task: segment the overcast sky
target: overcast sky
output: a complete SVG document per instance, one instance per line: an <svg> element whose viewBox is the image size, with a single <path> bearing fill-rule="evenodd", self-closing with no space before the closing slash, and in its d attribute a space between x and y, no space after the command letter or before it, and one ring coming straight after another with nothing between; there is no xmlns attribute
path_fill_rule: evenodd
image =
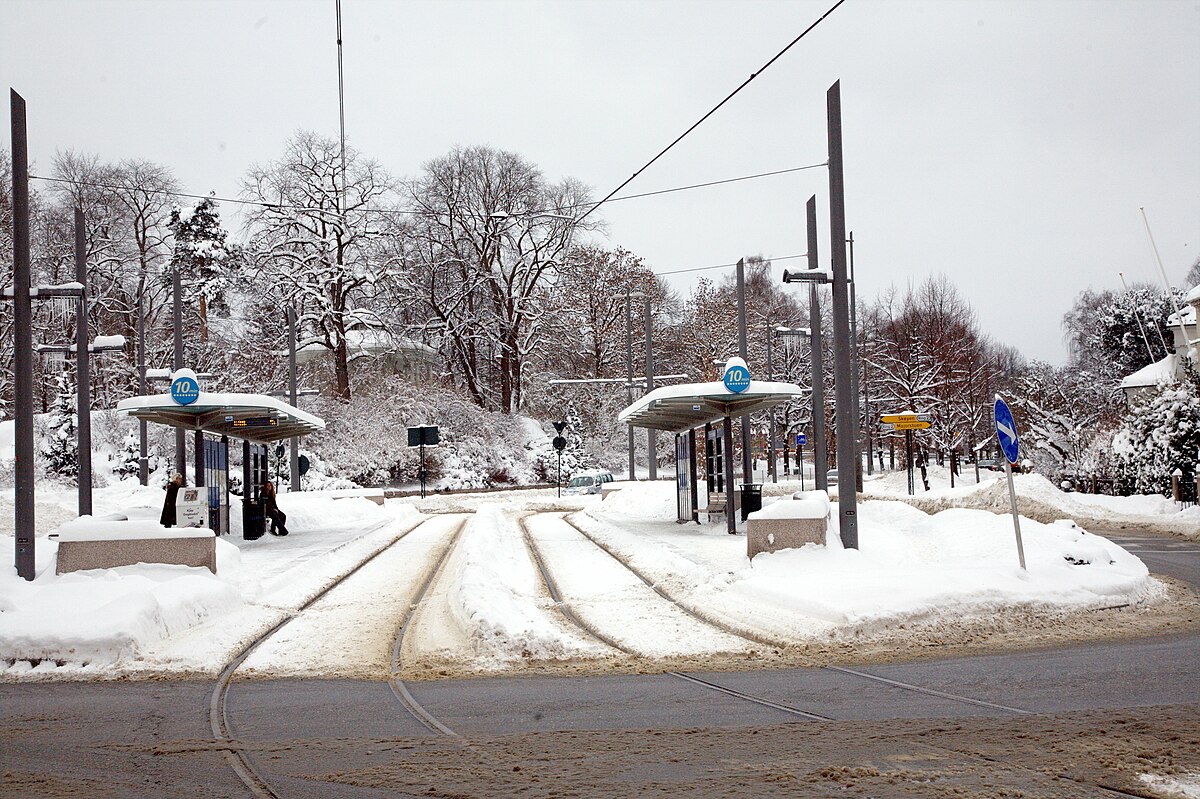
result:
<svg viewBox="0 0 1200 799"><path fill-rule="evenodd" d="M944 271L975 307L985 331L1034 359L1065 360L1060 319L1081 289L1119 287L1118 275L1161 285L1138 207L1145 207L1169 277L1179 284L1200 251L1200 2L1167 0L932 2L849 0L723 108L624 191L634 193L821 163L826 159L825 95L836 79L842 87L848 229L854 230L859 299ZM343 0L347 135L349 142L402 178L456 145L484 144L521 153L553 180L572 175L605 196L827 10L834 0L751 1L376 2ZM338 121L334 0L147 0L6 0L0 4L0 78L28 101L31 160L44 171L60 148L93 152L108 160L144 158L169 166L187 191L232 196L249 164L278 158L288 137L300 127L336 136ZM827 172L815 170L604 206L608 243L638 253L658 272L727 263L755 253L777 258L804 253L804 202L817 194L822 262L828 261ZM685 292L700 275L721 277L719 269L672 278Z"/></svg>

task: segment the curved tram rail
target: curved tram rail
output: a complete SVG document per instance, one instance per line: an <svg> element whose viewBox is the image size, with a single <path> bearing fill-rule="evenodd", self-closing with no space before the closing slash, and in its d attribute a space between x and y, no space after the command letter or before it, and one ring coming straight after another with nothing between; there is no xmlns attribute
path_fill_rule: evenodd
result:
<svg viewBox="0 0 1200 799"><path fill-rule="evenodd" d="M258 636L225 666L218 678L211 695L208 709L211 729L217 742L225 745L224 753L230 766L254 796L260 799L282 799L257 769L241 744L233 736L227 710L227 695L234 673L256 649L273 635L336 588L344 583L373 561L430 520L425 518L403 530L347 572L320 590L290 615ZM455 530L450 542L438 556L409 610L400 633L401 637L414 608L419 603L436 573L440 572L442 565L468 520L464 519ZM388 522L383 522L367 529L364 534L372 533ZM398 652L398 642L392 652Z"/></svg>

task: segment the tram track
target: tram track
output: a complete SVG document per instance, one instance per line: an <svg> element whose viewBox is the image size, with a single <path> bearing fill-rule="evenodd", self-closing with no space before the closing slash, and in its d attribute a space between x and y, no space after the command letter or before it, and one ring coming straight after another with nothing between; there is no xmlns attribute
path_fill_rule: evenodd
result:
<svg viewBox="0 0 1200 799"><path fill-rule="evenodd" d="M787 642L778 641L728 625L682 603L649 577L634 567L610 547L576 525L565 513L560 518L587 540L609 555L660 596L699 621L751 642L783 647L789 646ZM1012 714L1029 716L1036 715L1033 711L936 690L875 675L859 670L827 665L821 669L863 680L884 684L897 689ZM1054 774L976 752L964 751L928 743L929 746L953 754L975 758L979 760L1101 792L1103 796L1122 797L1129 799L1151 799L1151 794L1130 792L1123 789L1082 779L1068 773ZM520 518L522 531L547 588L561 613L588 633L623 652L637 656L590 625L582 623L564 600L529 530L526 517ZM678 671L670 671L669 675L730 696L815 721L837 721L835 718L782 704Z"/></svg>
<svg viewBox="0 0 1200 799"><path fill-rule="evenodd" d="M407 537L411 533L432 521L427 518L422 518L399 532L348 571L334 579L279 622L260 634L228 662L218 677L211 694L208 709L210 726L215 740L224 747L224 755L230 767L252 794L259 799L283 799L260 772L235 736L229 719L227 698L234 674L259 647L291 622ZM423 584L426 589L452 547L446 547ZM363 534L367 535L381 528L386 522L366 528ZM453 536L454 541L468 520L464 519Z"/></svg>
<svg viewBox="0 0 1200 799"><path fill-rule="evenodd" d="M573 627L619 652L639 659L646 656L586 620L565 598L549 561L527 521L538 514L557 517L625 568L662 599L702 624L757 645L787 646L764 636L750 635L683 604L646 575L626 562L618 553L572 523L561 510L520 515L517 520L527 550L558 613ZM210 720L216 741L227 746L223 753L242 783L257 799L282 799L258 769L233 732L227 716L226 697L234 673L259 645L397 543L430 520L425 518L370 554L364 561L313 596L302 607L254 640L223 670L210 699ZM391 650L389 686L401 707L431 733L449 738L471 752L476 750L463 736L421 706L401 677L404 640L419 617L422 607L441 578L469 520L469 515L456 527L426 568L403 614ZM1083 779L1068 773L1053 773L975 752L925 742L928 746L959 756L1092 790L1095 795L1144 799L1151 796ZM825 669L852 679L867 680L899 689L1006 713L1034 715L1032 711L913 685L852 669L826 665ZM679 671L668 671L668 675L713 692L768 708L808 721L837 721L834 717L777 702Z"/></svg>

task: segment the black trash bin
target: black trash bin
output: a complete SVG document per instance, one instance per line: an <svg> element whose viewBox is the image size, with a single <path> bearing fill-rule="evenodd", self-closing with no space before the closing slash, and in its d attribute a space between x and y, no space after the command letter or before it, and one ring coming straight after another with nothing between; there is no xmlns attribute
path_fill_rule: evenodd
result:
<svg viewBox="0 0 1200 799"><path fill-rule="evenodd" d="M741 517L742 521L746 521L749 514L762 509L762 484L746 483L741 486Z"/></svg>

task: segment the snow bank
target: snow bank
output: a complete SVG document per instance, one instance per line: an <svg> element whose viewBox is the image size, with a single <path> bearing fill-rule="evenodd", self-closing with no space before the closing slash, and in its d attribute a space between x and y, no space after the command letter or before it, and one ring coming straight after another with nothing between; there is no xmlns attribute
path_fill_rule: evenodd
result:
<svg viewBox="0 0 1200 799"><path fill-rule="evenodd" d="M1179 511L1173 502L1159 496L1114 497L1063 492L1040 474L1022 474L1013 476L1019 514L1047 524L1060 519L1073 519L1086 529L1109 530L1135 529L1200 538L1200 516ZM930 514L951 508L974 508L1004 514L1011 513L1007 482L1003 477L984 479L978 484L960 484L953 489L943 488L924 492L917 475L915 496L908 496L904 472L892 472L879 480L864 484L865 496L899 499Z"/></svg>
<svg viewBox="0 0 1200 799"><path fill-rule="evenodd" d="M240 607L244 601L236 585L241 577L239 552L231 543L217 539L218 576L207 569L163 564L140 564L112 569L53 574L58 544L52 540L38 543L36 579L30 582L20 579L11 568L0 571L0 659L19 672L45 661L45 670L66 663L97 667L132 660L149 645ZM0 536L0 550L11 551L14 542L11 536Z"/></svg>
<svg viewBox="0 0 1200 799"><path fill-rule="evenodd" d="M459 542L457 556L452 563L453 573L449 574L451 611L468 634L473 637L484 669L491 663L495 668L522 659L561 659L584 656L595 657L603 648L552 620L552 608L516 523L504 514L500 504L482 504Z"/></svg>
<svg viewBox="0 0 1200 799"><path fill-rule="evenodd" d="M1071 522L1047 524L1023 518L1022 529L1028 572L1019 567L1011 518L980 510L950 509L930 515L899 501L866 501L859 505L859 550L843 550L832 535L827 546L812 545L760 555L750 564L745 557L745 540L700 526L663 524L654 513L658 501L627 502L618 515L601 503L572 518L652 579L670 588L678 598L734 626L778 641L882 633L911 624L952 624L965 618L985 619L1005 611L1066 612L1154 601L1163 593L1139 559L1102 537L1090 534ZM634 494L658 491L673 497L673 485L639 484ZM772 509L793 502L783 499L765 507L762 513L785 512ZM640 505L649 511L635 516Z"/></svg>
<svg viewBox="0 0 1200 799"><path fill-rule="evenodd" d="M826 491L796 492L791 499L775 501L765 505L761 510L748 514L748 520L785 519L826 519L830 514L830 504L827 492Z"/></svg>

